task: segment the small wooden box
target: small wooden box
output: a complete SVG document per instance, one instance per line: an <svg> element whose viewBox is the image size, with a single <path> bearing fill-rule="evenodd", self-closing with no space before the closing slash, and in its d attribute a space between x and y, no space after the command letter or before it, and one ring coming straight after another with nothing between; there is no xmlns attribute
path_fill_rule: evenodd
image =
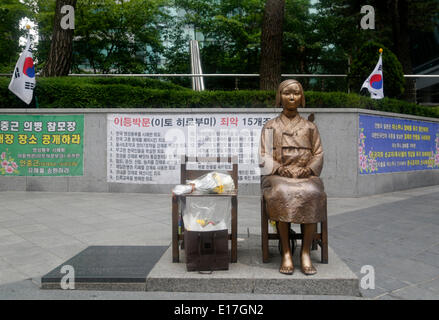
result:
<svg viewBox="0 0 439 320"><path fill-rule="evenodd" d="M230 258L228 247L228 230L208 231L189 231L185 230L184 235L184 243L186 259L187 271L204 271L227 270L229 269L229 256Z"/></svg>

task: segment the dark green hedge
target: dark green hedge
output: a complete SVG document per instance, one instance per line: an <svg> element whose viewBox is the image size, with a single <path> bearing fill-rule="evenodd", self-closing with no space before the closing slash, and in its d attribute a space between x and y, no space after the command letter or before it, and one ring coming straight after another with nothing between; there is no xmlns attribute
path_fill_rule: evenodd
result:
<svg viewBox="0 0 439 320"><path fill-rule="evenodd" d="M195 92L189 89L158 80L134 78L70 78L39 78L37 83L36 92L39 108L179 108L220 107L224 108L237 107L274 107L275 94L273 91L247 91L243 90L237 91L211 91ZM306 96L306 106L312 108L360 108L433 117L439 117L438 108L422 106L398 100L386 98L378 101L356 94L348 94L340 92L319 92L307 91ZM0 77L0 108L18 108L35 107L34 101L29 107L8 90L9 78Z"/></svg>

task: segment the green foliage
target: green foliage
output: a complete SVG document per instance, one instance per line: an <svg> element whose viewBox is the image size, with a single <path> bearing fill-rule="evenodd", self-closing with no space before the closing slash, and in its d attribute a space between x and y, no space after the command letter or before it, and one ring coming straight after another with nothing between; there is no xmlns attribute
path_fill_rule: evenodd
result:
<svg viewBox="0 0 439 320"><path fill-rule="evenodd" d="M139 105L139 99L144 99L149 95L153 95L157 92L166 92L171 91L177 93L190 90L171 83L152 79L121 77L67 77L45 78L42 77L37 79L36 94L40 108L61 108L76 107L80 108L95 107L129 107L132 102L134 107ZM35 106L35 100L28 106L7 89L11 79L4 77L0 77L0 108L26 108Z"/></svg>
<svg viewBox="0 0 439 320"><path fill-rule="evenodd" d="M387 1L377 0L372 0L367 3L371 5L375 8L376 26L376 30L370 33L372 40L380 42L391 48L393 52L398 53L398 47L401 44L396 41L402 39L398 37L404 37L409 38L412 45L412 55L418 51L413 45L419 40L415 38L415 31L419 36L419 32L433 32L438 25L439 13L439 1L435 0L398 0ZM401 9L405 4L407 7L407 14L406 21L402 21L401 13ZM407 29L401 29L401 23L407 23ZM412 58L416 61L416 56ZM400 61L402 57L398 56Z"/></svg>
<svg viewBox="0 0 439 320"><path fill-rule="evenodd" d="M75 12L75 39L73 49L73 61L72 70L79 73L87 70L96 73L131 73L156 72L158 63L163 47L161 39L161 28L167 22L168 16L165 7L168 2L167 0L135 0L125 1L103 0L78 0ZM39 27L40 39L37 52L37 58L42 64L46 61L50 47L51 36L52 32L55 6L55 0L37 0L34 15Z"/></svg>
<svg viewBox="0 0 439 320"><path fill-rule="evenodd" d="M200 50L203 73L258 73L259 65L260 37L264 0L223 0L219 1L203 0L174 0L173 7L177 10L184 10L185 14L181 16L174 16L166 35L172 45L165 49L164 55L168 62L163 71L167 73L190 73L189 38L200 40ZM234 89L234 82L224 78L210 78L205 80L206 88L225 89ZM240 79L240 88L254 88L258 86L257 82L252 79ZM193 29L193 34L178 32L173 30L188 30L187 26ZM186 79L186 84L191 83Z"/></svg>
<svg viewBox="0 0 439 320"><path fill-rule="evenodd" d="M360 11L361 6L358 1L352 0L319 0L316 5L317 14L315 17L315 23L316 35L322 44L322 50L319 56L319 64L324 73L330 73L343 74L348 72L349 62L354 52L368 39L374 34L372 30L363 30L359 28L361 16Z"/></svg>
<svg viewBox="0 0 439 320"><path fill-rule="evenodd" d="M347 73L352 57L366 41L375 41L381 43L395 53L406 74L412 74L415 66L426 62L437 57L436 41L432 40L431 46L427 42L425 32L430 32L433 40L433 30L438 27L439 15L439 0L418 0L414 1L406 0L390 0L386 1L378 0L361 1L353 0L318 0L316 6L318 13L316 23L316 30L324 46L320 59L320 66L328 73ZM375 10L375 29L364 30L360 28L360 20L365 15L360 12L362 6L367 4L372 6ZM404 99L413 99L410 93L413 88L410 80L406 83L408 90ZM384 77L384 90L386 90L386 77ZM400 96L396 92L393 96Z"/></svg>
<svg viewBox="0 0 439 320"><path fill-rule="evenodd" d="M169 82L149 78L131 77L89 77L86 76L82 77L59 77L51 79L47 78L39 78L38 82L43 81L49 82L55 84L63 84L67 85L71 84L78 85L87 84L104 86L105 85L125 85L133 87L137 87L150 89L169 90L189 90L189 89L179 86Z"/></svg>
<svg viewBox="0 0 439 320"><path fill-rule="evenodd" d="M135 108L139 107L146 108L175 108L184 107L188 108L209 107L261 107L274 105L274 92L256 91L208 91L198 92L170 83L148 79L133 79L117 78L86 78L60 77L58 78L38 78L35 94L38 98L39 108ZM0 102L0 108L22 108L29 107L7 89L10 79L6 78L0 78L0 96L5 97Z"/></svg>
<svg viewBox="0 0 439 320"><path fill-rule="evenodd" d="M75 36L79 38L75 43L74 49L75 53L74 65L78 72L82 63L90 63L91 69L104 73L142 73L146 71L155 72L162 46L160 35L160 25L165 23L167 16L163 7L167 1L159 0L134 0L117 2L113 0L78 0L76 13L78 26L75 30Z"/></svg>
<svg viewBox="0 0 439 320"><path fill-rule="evenodd" d="M374 102L372 99L366 98L356 94L348 94L340 92L306 92L306 107L323 108L353 108L370 109L374 109Z"/></svg>
<svg viewBox="0 0 439 320"><path fill-rule="evenodd" d="M39 108L210 108L214 107L229 108L241 108L274 107L275 92L271 91L248 90L234 91L206 91L198 92L167 82L151 79L129 78L112 78L96 77L88 78L61 77L57 78L38 78L35 94L38 98ZM375 100L356 94L348 94L340 92L322 92L306 91L306 108L359 108L439 118L439 108L422 106L394 99L387 98L380 100ZM30 108L8 90L9 78L0 77L0 108ZM31 107L35 106L33 101Z"/></svg>
<svg viewBox="0 0 439 320"><path fill-rule="evenodd" d="M283 60L282 67L283 73L313 73L318 71L318 57L322 50L322 43L318 35L315 31L315 27L316 15L310 12L311 5L309 0L286 0L285 5L285 14L283 26L283 47L282 54Z"/></svg>
<svg viewBox="0 0 439 320"><path fill-rule="evenodd" d="M19 0L2 0L0 4L0 73L8 73L13 70L19 53L19 38L25 34L25 30L19 30L19 21L29 13L27 9Z"/></svg>
<svg viewBox="0 0 439 320"><path fill-rule="evenodd" d="M51 37L53 30L53 24L55 13L55 4L56 0L24 0L30 11L29 18L36 22L37 27L39 36L38 43L33 52L34 60L38 61L36 67L37 71L42 70L46 62L50 49L51 41Z"/></svg>
<svg viewBox="0 0 439 320"><path fill-rule="evenodd" d="M361 47L357 52L355 52L349 75L350 82L352 91L359 91L364 81L371 73L374 69L377 63L379 55L378 50L383 47L382 61L383 59L383 66L384 96L392 98L400 98L404 91L404 86L405 82L402 67L396 56L387 48L381 44L374 42L368 42Z"/></svg>

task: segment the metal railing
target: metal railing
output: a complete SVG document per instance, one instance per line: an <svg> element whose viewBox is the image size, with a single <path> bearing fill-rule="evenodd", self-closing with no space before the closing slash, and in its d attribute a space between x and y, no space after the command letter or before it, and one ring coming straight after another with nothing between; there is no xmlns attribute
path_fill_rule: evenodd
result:
<svg viewBox="0 0 439 320"><path fill-rule="evenodd" d="M259 77L259 74L70 74L67 76L78 77L201 77L199 76L206 77ZM347 77L347 74L282 74L281 77L295 77L316 78L327 77L329 78L334 77L338 78L343 77ZM404 75L405 78L439 78L439 75L415 75ZM12 76L12 73L0 73L0 76ZM39 75L37 72L37 76Z"/></svg>

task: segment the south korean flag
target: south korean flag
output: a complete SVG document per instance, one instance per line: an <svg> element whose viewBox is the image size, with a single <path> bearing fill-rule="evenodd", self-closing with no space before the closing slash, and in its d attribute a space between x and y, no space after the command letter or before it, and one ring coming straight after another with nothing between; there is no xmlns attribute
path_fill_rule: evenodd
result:
<svg viewBox="0 0 439 320"><path fill-rule="evenodd" d="M28 35L27 42L25 49L21 54L19 58L15 67L11 81L8 88L17 96L27 104L31 103L35 86L35 70L32 53L32 47L30 39L30 35Z"/></svg>
<svg viewBox="0 0 439 320"><path fill-rule="evenodd" d="M360 91L364 89L364 88L368 90L372 99L380 99L384 98L383 83L383 76L382 53L382 49L380 49L380 54L378 62L374 70L364 82L362 86Z"/></svg>

